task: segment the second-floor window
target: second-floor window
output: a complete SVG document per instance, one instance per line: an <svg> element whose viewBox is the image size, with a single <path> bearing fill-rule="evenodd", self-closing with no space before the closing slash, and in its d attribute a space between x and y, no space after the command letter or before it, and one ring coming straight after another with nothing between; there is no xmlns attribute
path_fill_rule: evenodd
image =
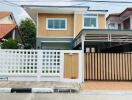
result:
<svg viewBox="0 0 132 100"><path fill-rule="evenodd" d="M83 28L93 29L97 29L98 27L97 23L98 25L97 20L97 15L93 14L86 14L85 16L84 14L84 19Z"/></svg>
<svg viewBox="0 0 132 100"><path fill-rule="evenodd" d="M47 18L46 21L46 29L49 30L67 30L67 20L64 18Z"/></svg>

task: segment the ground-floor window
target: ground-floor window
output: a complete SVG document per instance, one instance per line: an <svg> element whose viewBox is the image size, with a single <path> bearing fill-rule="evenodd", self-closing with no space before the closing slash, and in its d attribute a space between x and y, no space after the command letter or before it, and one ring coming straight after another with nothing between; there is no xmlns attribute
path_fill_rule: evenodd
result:
<svg viewBox="0 0 132 100"><path fill-rule="evenodd" d="M71 44L71 42L41 42L41 49L50 50L67 50L72 49Z"/></svg>

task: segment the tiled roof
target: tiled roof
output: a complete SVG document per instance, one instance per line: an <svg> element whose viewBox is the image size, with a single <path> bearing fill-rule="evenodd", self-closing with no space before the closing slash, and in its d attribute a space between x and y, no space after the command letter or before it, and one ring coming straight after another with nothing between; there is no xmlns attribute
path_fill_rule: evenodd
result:
<svg viewBox="0 0 132 100"><path fill-rule="evenodd" d="M11 32L16 26L16 24L0 24L0 40L8 34L10 33L8 32Z"/></svg>
<svg viewBox="0 0 132 100"><path fill-rule="evenodd" d="M11 15L11 12L0 12L0 19L1 19L7 16Z"/></svg>

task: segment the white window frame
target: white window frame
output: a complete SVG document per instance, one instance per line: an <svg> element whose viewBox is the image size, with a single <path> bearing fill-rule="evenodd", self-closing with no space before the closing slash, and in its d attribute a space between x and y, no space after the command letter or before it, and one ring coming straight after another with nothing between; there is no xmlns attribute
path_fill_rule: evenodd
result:
<svg viewBox="0 0 132 100"><path fill-rule="evenodd" d="M46 30L67 30L67 18L46 18ZM48 28L48 20L64 20L65 22L65 28L61 29L52 28Z"/></svg>
<svg viewBox="0 0 132 100"><path fill-rule="evenodd" d="M83 16L83 29L98 29L98 15L96 15L96 14L92 16L93 15L89 15L85 14ZM84 26L84 18L96 18L96 27L88 27Z"/></svg>

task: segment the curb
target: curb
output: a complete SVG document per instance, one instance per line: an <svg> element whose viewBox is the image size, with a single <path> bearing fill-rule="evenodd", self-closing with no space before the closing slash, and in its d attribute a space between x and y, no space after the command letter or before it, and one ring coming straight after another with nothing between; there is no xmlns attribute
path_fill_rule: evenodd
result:
<svg viewBox="0 0 132 100"><path fill-rule="evenodd" d="M57 88L59 89L53 88L0 88L0 93L74 93L79 91L78 89L78 91L75 89L61 89Z"/></svg>
<svg viewBox="0 0 132 100"><path fill-rule="evenodd" d="M0 88L0 93L11 93L11 88Z"/></svg>
<svg viewBox="0 0 132 100"><path fill-rule="evenodd" d="M32 93L53 93L54 91L54 89L52 88L32 88Z"/></svg>

